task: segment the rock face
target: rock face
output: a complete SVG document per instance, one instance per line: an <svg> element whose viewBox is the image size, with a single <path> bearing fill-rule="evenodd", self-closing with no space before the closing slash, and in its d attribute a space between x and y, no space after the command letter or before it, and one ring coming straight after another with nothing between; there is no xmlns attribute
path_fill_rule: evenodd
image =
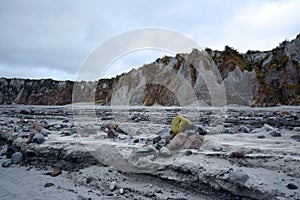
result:
<svg viewBox="0 0 300 200"><path fill-rule="evenodd" d="M44 105L62 105L71 103L73 98L73 102L88 101L106 105L110 104L117 105L143 105L150 106L158 104L163 106L208 105L220 106L230 104L254 106L299 105L300 101L300 34L294 40L281 42L280 46L270 51L252 51L242 54L230 47L226 46L224 51L220 51L208 49L201 51L194 49L190 54L178 54L174 57L166 56L158 59L154 62L111 79L101 79L96 82L88 82L56 81L49 79L38 80L10 79L0 78L0 104L21 104Z"/></svg>

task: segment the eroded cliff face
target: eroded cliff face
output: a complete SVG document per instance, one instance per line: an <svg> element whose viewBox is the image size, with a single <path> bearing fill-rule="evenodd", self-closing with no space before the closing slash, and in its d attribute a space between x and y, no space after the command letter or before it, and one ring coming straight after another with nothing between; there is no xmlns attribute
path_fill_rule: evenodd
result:
<svg viewBox="0 0 300 200"><path fill-rule="evenodd" d="M154 62L111 79L101 79L96 82L87 82L55 81L50 79L40 80L8 79L0 78L0 104L23 104L46 105L62 105L74 102L88 101L106 105L143 105L150 106L154 105L173 106L206 105L221 106L231 104L254 106L300 105L300 34L295 40L282 42L280 46L270 51L261 52L257 51L252 51L242 54L230 47L226 46L224 51L215 51L208 49L201 51L194 49L190 54L178 54L173 57L166 56L158 59Z"/></svg>

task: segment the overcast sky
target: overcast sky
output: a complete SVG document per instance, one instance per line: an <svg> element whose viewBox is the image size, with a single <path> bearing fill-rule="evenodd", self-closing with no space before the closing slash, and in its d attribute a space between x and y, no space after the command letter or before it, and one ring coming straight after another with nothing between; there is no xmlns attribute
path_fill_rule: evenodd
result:
<svg viewBox="0 0 300 200"><path fill-rule="evenodd" d="M209 47L213 49L223 50L225 45L229 45L242 52L249 50L270 50L286 39L290 40L300 33L300 0L265 0L242 0L204 0L172 0L168 1L156 0L112 0L108 1L94 0L55 0L0 0L0 77L35 78L51 78L61 80L76 80L77 74L82 63L92 50L102 43L118 34L136 29L152 27L173 30L189 37L203 47ZM104 74L99 74L99 76L109 77L127 71L132 67L137 67L145 63L150 63L166 52L145 50L140 52L135 52L122 57L115 61Z"/></svg>

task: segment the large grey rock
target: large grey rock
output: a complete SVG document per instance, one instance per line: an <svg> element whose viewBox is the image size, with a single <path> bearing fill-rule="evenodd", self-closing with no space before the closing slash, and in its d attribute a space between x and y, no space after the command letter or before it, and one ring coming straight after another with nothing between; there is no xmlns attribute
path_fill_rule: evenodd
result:
<svg viewBox="0 0 300 200"><path fill-rule="evenodd" d="M23 154L21 152L17 152L13 154L11 158L12 165L13 164L17 164L21 162L22 162L23 158Z"/></svg>

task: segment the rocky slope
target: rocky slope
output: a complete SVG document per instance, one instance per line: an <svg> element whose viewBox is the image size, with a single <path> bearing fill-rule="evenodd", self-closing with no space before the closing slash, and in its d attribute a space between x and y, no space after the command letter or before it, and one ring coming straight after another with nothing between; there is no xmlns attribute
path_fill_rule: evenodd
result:
<svg viewBox="0 0 300 200"><path fill-rule="evenodd" d="M102 79L97 82L84 82L56 81L49 79L44 80L0 79L0 104L24 104L47 105L60 105L72 103L72 90L74 102L86 101L94 101L101 104L124 105L145 105L149 106L157 104L165 106L178 105L182 106L189 105L207 105L220 106L228 104L235 104L253 106L300 105L300 34L295 40L285 41L273 50L264 52L252 51L242 54L230 47L226 46L224 51L205 49L205 51L194 50L188 54L178 54L174 57L166 56L158 59L154 62L111 79Z"/></svg>

